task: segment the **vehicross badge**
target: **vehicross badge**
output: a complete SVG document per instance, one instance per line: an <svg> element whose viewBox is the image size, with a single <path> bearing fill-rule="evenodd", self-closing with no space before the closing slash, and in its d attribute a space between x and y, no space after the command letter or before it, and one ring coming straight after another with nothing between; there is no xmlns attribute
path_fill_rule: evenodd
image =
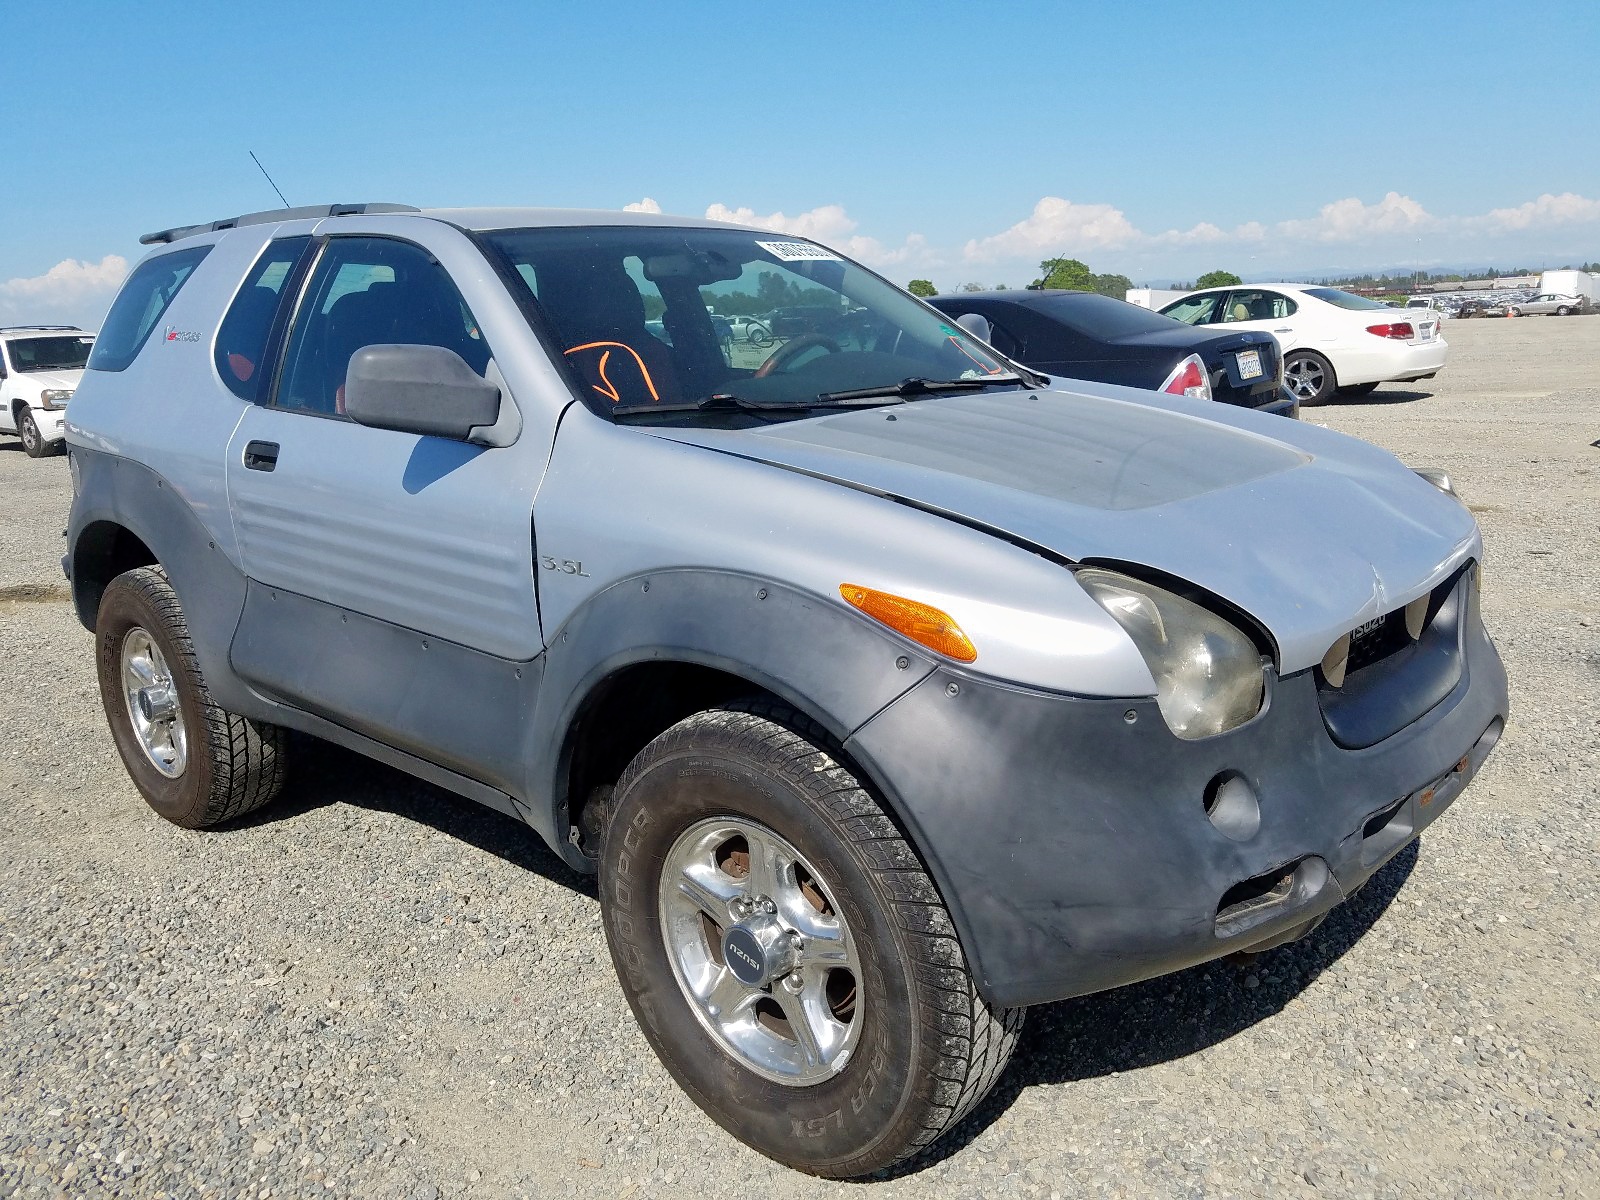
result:
<svg viewBox="0 0 1600 1200"><path fill-rule="evenodd" d="M164 338L165 342L179 342L196 343L200 341L200 334L196 331L184 331L168 325L165 330Z"/></svg>

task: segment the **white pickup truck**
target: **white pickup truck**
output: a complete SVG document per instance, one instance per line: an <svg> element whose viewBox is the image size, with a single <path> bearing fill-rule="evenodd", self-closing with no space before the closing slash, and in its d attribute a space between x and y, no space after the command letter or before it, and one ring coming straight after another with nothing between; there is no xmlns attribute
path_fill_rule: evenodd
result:
<svg viewBox="0 0 1600 1200"><path fill-rule="evenodd" d="M25 452L34 459L56 453L65 443L65 409L80 380L94 337L75 326L0 327L0 433L12 433L21 438Z"/></svg>

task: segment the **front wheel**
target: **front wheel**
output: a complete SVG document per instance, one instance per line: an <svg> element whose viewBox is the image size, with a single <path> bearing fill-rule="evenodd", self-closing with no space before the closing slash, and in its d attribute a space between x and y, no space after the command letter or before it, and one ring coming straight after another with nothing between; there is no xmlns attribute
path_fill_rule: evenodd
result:
<svg viewBox="0 0 1600 1200"><path fill-rule="evenodd" d="M30 410L21 407L17 422L17 429L27 456L35 459L49 456L55 452L57 445L47 442L40 432Z"/></svg>
<svg viewBox="0 0 1600 1200"><path fill-rule="evenodd" d="M1329 401L1337 389L1337 381L1332 365L1321 355L1308 351L1292 351L1285 357L1284 368L1285 383L1303 407L1322 405Z"/></svg>
<svg viewBox="0 0 1600 1200"><path fill-rule="evenodd" d="M994 1085L1014 1049L1024 1010L992 1008L977 992L950 917L931 878L897 827L832 752L823 730L787 708L754 705L706 711L686 719L659 736L631 763L617 787L616 808L600 852L601 899L608 944L626 996L656 1054L697 1104L732 1134L779 1162L814 1174L844 1179L880 1170L926 1146L962 1119Z"/></svg>

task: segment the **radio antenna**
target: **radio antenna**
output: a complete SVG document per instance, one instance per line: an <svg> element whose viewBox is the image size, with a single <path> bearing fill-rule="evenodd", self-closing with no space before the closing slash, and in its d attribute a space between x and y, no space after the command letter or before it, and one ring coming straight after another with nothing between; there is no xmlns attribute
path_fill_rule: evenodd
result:
<svg viewBox="0 0 1600 1200"><path fill-rule="evenodd" d="M266 170L252 149L251 151L247 151L269 184L277 194L282 202L285 208L291 207L286 198Z"/></svg>

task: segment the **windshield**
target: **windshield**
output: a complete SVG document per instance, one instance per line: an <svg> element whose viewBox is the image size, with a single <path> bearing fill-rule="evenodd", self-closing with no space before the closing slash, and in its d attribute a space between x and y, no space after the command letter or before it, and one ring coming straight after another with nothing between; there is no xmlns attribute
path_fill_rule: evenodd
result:
<svg viewBox="0 0 1600 1200"><path fill-rule="evenodd" d="M1305 294L1344 309L1360 311L1390 309L1389 305L1337 289L1329 288L1311 288L1305 290Z"/></svg>
<svg viewBox="0 0 1600 1200"><path fill-rule="evenodd" d="M818 408L886 390L881 402L898 403L940 393L936 384L957 381L958 387L1019 386L1013 367L948 320L868 271L815 243L778 235L729 229L622 226L504 230L485 235L525 283L594 410L634 416L675 410L678 419L745 422L813 414ZM717 411L703 414L682 412L699 404Z"/></svg>
<svg viewBox="0 0 1600 1200"><path fill-rule="evenodd" d="M19 372L66 370L83 370L94 341L91 336L73 335L15 339L8 343L9 355L13 368Z"/></svg>

